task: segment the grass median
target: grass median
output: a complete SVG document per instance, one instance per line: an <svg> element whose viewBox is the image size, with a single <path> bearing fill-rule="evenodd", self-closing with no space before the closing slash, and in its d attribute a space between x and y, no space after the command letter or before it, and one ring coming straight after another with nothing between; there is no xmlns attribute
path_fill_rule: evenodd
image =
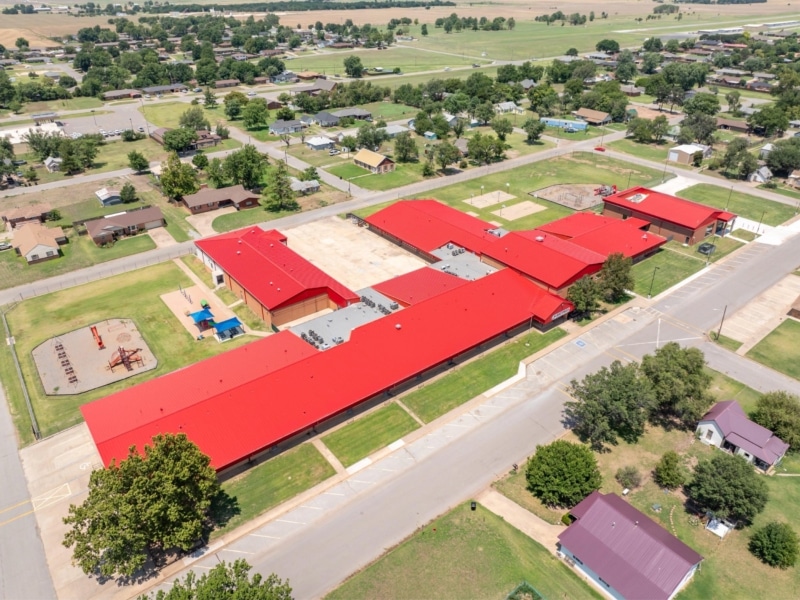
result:
<svg viewBox="0 0 800 600"><path fill-rule="evenodd" d="M323 442L340 461L347 468L376 451L397 440L420 426L405 410L393 402L360 418L321 438Z"/></svg>
<svg viewBox="0 0 800 600"><path fill-rule="evenodd" d="M406 406L423 421L428 423L516 374L520 361L562 338L566 333L563 329L555 328L544 334L534 331L519 336L505 344L472 361L457 367L444 375L404 395L401 399Z"/></svg>

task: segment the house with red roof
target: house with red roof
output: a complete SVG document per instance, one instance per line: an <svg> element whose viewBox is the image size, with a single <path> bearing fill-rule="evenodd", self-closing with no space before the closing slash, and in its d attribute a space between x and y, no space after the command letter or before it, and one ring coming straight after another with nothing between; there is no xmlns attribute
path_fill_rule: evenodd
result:
<svg viewBox="0 0 800 600"><path fill-rule="evenodd" d="M687 244L692 245L712 235L724 235L733 225L736 215L732 213L642 187L636 187L610 195L604 198L603 216L624 219L635 218L644 220L650 223L650 232Z"/></svg>
<svg viewBox="0 0 800 600"><path fill-rule="evenodd" d="M431 372L481 345L527 327L536 306L548 294L531 281L508 268L456 286L354 328L348 340L324 350L313 347L291 331L284 331L152 380L124 389L80 408L104 464L125 458L131 445L140 449L158 433L184 433L209 457L215 469L221 470L249 459L360 404Z"/></svg>
<svg viewBox="0 0 800 600"><path fill-rule="evenodd" d="M255 226L196 241L196 254L210 270L217 284L223 283L270 327L276 327L327 308L337 310L359 300L359 296L287 247L287 237L275 230L265 231Z"/></svg>
<svg viewBox="0 0 800 600"><path fill-rule="evenodd" d="M770 430L750 420L736 400L717 402L698 422L696 432L703 443L717 447L736 455L741 456L761 471L767 472L780 463L790 446L783 441Z"/></svg>
<svg viewBox="0 0 800 600"><path fill-rule="evenodd" d="M574 521L559 536L560 550L568 562L587 575L593 583L610 597L628 600L671 600L688 584L699 567L703 557L646 515L615 494L604 494L594 491L569 512Z"/></svg>

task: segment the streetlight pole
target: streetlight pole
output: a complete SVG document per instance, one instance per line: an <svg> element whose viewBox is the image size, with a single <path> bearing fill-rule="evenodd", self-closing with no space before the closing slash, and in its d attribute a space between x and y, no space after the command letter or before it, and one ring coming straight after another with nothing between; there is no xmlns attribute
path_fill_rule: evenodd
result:
<svg viewBox="0 0 800 600"><path fill-rule="evenodd" d="M660 267L656 266L654 268L653 275L651 279L651 282L648 294L648 298L649 300L652 296L652 291L656 274Z"/></svg>
<svg viewBox="0 0 800 600"><path fill-rule="evenodd" d="M93 108L91 111L93 118L95 126L97 127L97 123L96 118L95 111Z"/></svg>
<svg viewBox="0 0 800 600"><path fill-rule="evenodd" d="M661 183L664 183L666 175L668 160L669 160L668 156L666 160L665 158L664 170L663 170Z"/></svg>
<svg viewBox="0 0 800 600"><path fill-rule="evenodd" d="M720 324L717 334L716 338L718 341L721 335L721 332L725 317L727 309L727 305L725 305L723 312L722 318Z"/></svg>
<svg viewBox="0 0 800 600"><path fill-rule="evenodd" d="M759 220L757 231L758 234L761 235L760 230L761 232L761 227L763 220L766 211L764 210Z"/></svg>
<svg viewBox="0 0 800 600"><path fill-rule="evenodd" d="M732 194L734 185L731 185L728 197L726 203L725 210L727 211Z"/></svg>

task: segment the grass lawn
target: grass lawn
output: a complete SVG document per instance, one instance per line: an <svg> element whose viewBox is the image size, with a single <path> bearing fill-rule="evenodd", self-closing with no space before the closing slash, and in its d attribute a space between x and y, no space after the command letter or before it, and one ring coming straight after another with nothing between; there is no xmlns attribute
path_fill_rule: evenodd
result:
<svg viewBox="0 0 800 600"><path fill-rule="evenodd" d="M417 108L399 103L395 103L387 101L383 101L362 105L359 107L371 112L375 121L382 119L388 122L404 119L409 119L414 118L419 111Z"/></svg>
<svg viewBox="0 0 800 600"><path fill-rule="evenodd" d="M502 494L548 523L555 525L560 525L562 516L566 513L565 509L550 508L546 506L527 489L527 482L525 474L525 464L522 464L517 473L510 472L492 484L493 487Z"/></svg>
<svg viewBox="0 0 800 600"><path fill-rule="evenodd" d="M616 184L621 188L626 185L629 178L632 185L651 186L660 181L661 174L655 170L637 166L611 158L588 153L575 153L530 165L492 174L473 180L444 187L416 197L423 198L434 198L459 210L477 213L482 220L500 222L509 230L530 229L574 213L572 209L541 199L534 199L529 193L555 184L578 183ZM509 192L518 199L504 203L508 207L520 201L530 201L545 206L547 209L510 222L492 213L502 207L498 204L481 209L468 204L463 201L480 194L500 190L506 191L506 183L510 183ZM387 205L379 205L355 212L362 217L368 216ZM353 180L359 185L361 180Z"/></svg>
<svg viewBox="0 0 800 600"><path fill-rule="evenodd" d="M640 295L652 294L654 296L673 286L693 274L701 270L704 266L704 262L678 252L662 249L658 253L632 266L631 272L635 282L633 291Z"/></svg>
<svg viewBox="0 0 800 600"><path fill-rule="evenodd" d="M346 180L351 179L353 184L365 189L379 191L405 186L423 179L422 173L423 165L422 161L414 163L399 163L394 171L381 174L373 174L366 170L353 164L344 164L326 169L331 174Z"/></svg>
<svg viewBox="0 0 800 600"><path fill-rule="evenodd" d="M191 254L180 257L180 260L206 285L213 289L214 285L211 279L211 273L195 255Z"/></svg>
<svg viewBox="0 0 800 600"><path fill-rule="evenodd" d="M219 299L228 306L240 300L231 290L226 287L221 287L217 289L216 288L215 293Z"/></svg>
<svg viewBox="0 0 800 600"><path fill-rule="evenodd" d="M261 331L267 330L266 324L259 318L252 311L246 304L242 303L234 307L232 310L240 320L252 330Z"/></svg>
<svg viewBox="0 0 800 600"><path fill-rule="evenodd" d="M641 144L636 142L631 139L623 139L609 143L608 146L613 149L645 159L657 162L662 162L666 160L668 152L668 146L666 143L658 144Z"/></svg>
<svg viewBox="0 0 800 600"><path fill-rule="evenodd" d="M328 150L313 150L309 148L304 144L294 144L287 149L289 154L305 162L318 168L322 168L328 166L333 165L337 166L350 165L349 161L353 156L347 157L346 153L330 156Z"/></svg>
<svg viewBox="0 0 800 600"><path fill-rule="evenodd" d="M602 136L605 132L602 128L590 126L581 131L568 132L561 128L560 127L546 127L543 135L571 141L582 141L587 139L598 138ZM570 116L565 116L564 119L572 120Z"/></svg>
<svg viewBox="0 0 800 600"><path fill-rule="evenodd" d="M150 104L146 103L138 108L149 122L159 127L171 128L175 128L179 127L179 120L181 115L192 107L192 105L184 102L162 102L164 103ZM227 122L224 112L224 108L220 99L218 106L212 109L204 108L204 112L212 128L220 121Z"/></svg>
<svg viewBox="0 0 800 600"><path fill-rule="evenodd" d="M715 245L716 247L709 259L711 263L714 262L729 254L745 244L727 237L721 237L713 236L705 239L706 241ZM672 251L678 252L705 262L708 258L699 252L698 248L702 244L698 243L692 246L685 246L681 243L674 240L667 243L664 247Z"/></svg>
<svg viewBox="0 0 800 600"><path fill-rule="evenodd" d="M497 66L483 66L479 69L465 68L455 69L449 72L441 72L436 74L424 73L417 74L413 73L398 76L390 75L371 80L383 86L387 86L394 90L401 85L408 84L415 86L428 83L431 79L436 78L444 80L449 79L467 79L473 72L479 72L492 78L496 78Z"/></svg>
<svg viewBox="0 0 800 600"><path fill-rule="evenodd" d="M419 424L404 410L394 402L357 419L322 438L323 442L344 465L348 467L418 428Z"/></svg>
<svg viewBox="0 0 800 600"><path fill-rule="evenodd" d="M216 231L222 233L268 221L292 214L296 211L286 211L274 212L256 208L248 210L243 210L218 216L212 221L212 228Z"/></svg>
<svg viewBox="0 0 800 600"><path fill-rule="evenodd" d="M678 192L677 196L721 209L726 209L745 218L756 221L761 221L765 224L775 226L783 223L795 215L795 207L768 200L739 192L732 192L728 189L708 184L697 184Z"/></svg>
<svg viewBox="0 0 800 600"><path fill-rule="evenodd" d="M139 151L149 162L166 160L167 154L161 146L151 139L147 138L141 140L130 142L117 141L108 143L100 147L100 149L90 173L111 171L120 169L129 168L128 154L133 151Z"/></svg>
<svg viewBox="0 0 800 600"><path fill-rule="evenodd" d="M29 266L23 258L18 256L12 251L0 252L0 290L47 278L118 258L154 249L156 245L149 236L144 234L120 240L111 247L99 248L86 236L77 236L74 232L66 231L70 242L60 247L62 255L58 258Z"/></svg>
<svg viewBox="0 0 800 600"><path fill-rule="evenodd" d="M406 599L431 598L503 598L525 580L548 599L569 599L600 598L599 594L582 581L565 565L535 541L480 505L474 513L466 502L428 524L375 562L349 579L327 596L327 600L349 600L355 598L385 598Z"/></svg>
<svg viewBox="0 0 800 600"><path fill-rule="evenodd" d="M717 336L716 332L710 332L710 338L717 343L730 351L735 352L742 346L742 342L735 340L724 335Z"/></svg>
<svg viewBox="0 0 800 600"><path fill-rule="evenodd" d="M706 371L712 378L709 390L717 400L728 400L732 399L737 401L748 414L755 409L756 403L761 394L755 390L736 380L718 371L706 367Z"/></svg>
<svg viewBox="0 0 800 600"><path fill-rule="evenodd" d="M46 101L28 103L24 104L24 112L32 114L51 111L56 112L101 108L104 103L99 99L95 97L76 97L69 99ZM73 115L64 115L64 120L68 120Z"/></svg>
<svg viewBox="0 0 800 600"><path fill-rule="evenodd" d="M791 319L787 319L768 335L752 348L746 355L756 361L796 379L800 379L800 346L797 341L800 337L800 322Z"/></svg>
<svg viewBox="0 0 800 600"><path fill-rule="evenodd" d="M236 497L240 512L223 527L212 534L212 539L245 523L268 510L327 479L335 474L335 470L312 444L305 443L280 454L223 483L222 487L231 496Z"/></svg>
<svg viewBox="0 0 800 600"><path fill-rule="evenodd" d="M252 341L251 336L243 336L223 345L210 338L198 341L183 327L159 298L161 294L176 290L178 285L188 286L191 282L173 263L169 262L21 302L8 315L9 326L17 342L17 351L36 415L43 435L51 435L81 421L78 406ZM31 354L33 348L55 335L88 325L108 318L125 318L134 321L159 363L156 369L80 395L49 397L44 394ZM21 438L30 442L30 426L21 395L11 385L9 391L16 425ZM0 379L7 384L17 379L11 361L4 358L0 363Z"/></svg>
<svg viewBox="0 0 800 600"><path fill-rule="evenodd" d="M758 186L759 189L764 189L770 192L776 193L793 199L800 202L800 193L796 188L788 186L782 184L778 184L777 188L768 188L763 185Z"/></svg>
<svg viewBox="0 0 800 600"><path fill-rule="evenodd" d="M750 242L756 240L756 234L750 231L742 229L736 229L730 234L734 237Z"/></svg>
<svg viewBox="0 0 800 600"><path fill-rule="evenodd" d="M438 378L402 396L402 402L423 421L428 423L516 374L520 361L551 344L566 335L565 331L556 327L544 334L534 331L521 335L478 358L457 367Z"/></svg>

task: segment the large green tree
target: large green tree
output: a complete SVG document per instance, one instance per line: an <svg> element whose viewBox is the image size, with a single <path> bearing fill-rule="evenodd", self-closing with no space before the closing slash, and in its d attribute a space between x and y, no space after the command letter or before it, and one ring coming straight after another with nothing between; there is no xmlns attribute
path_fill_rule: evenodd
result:
<svg viewBox="0 0 800 600"><path fill-rule="evenodd" d="M603 367L599 371L586 375L580 382L572 379L568 393L575 399L565 403L565 416L575 432L581 440L587 442L596 450L603 450L607 444L616 444L619 438L629 442L635 442L644 432L648 416L655 403L655 395L649 380L644 375L636 362L624 365L619 361L615 361L608 367Z"/></svg>
<svg viewBox="0 0 800 600"><path fill-rule="evenodd" d="M132 575L145 566L150 550L178 548L189 551L208 531L212 502L221 491L209 459L183 434L155 435L152 444L145 445L142 453L132 447L127 457L119 463L112 461L108 468L93 471L90 478L88 498L80 505L70 505L68 516L62 520L69 528L63 540L64 547L73 548L73 560L87 574L93 573L108 577Z"/></svg>
<svg viewBox="0 0 800 600"><path fill-rule="evenodd" d="M763 511L768 499L768 489L763 477L757 474L751 465L742 457L719 452L710 459L699 462L691 480L684 488L685 492L702 510L712 511L718 517L731 519L745 523L751 522L754 517Z"/></svg>
<svg viewBox="0 0 800 600"><path fill-rule="evenodd" d="M253 129L266 126L269 120L270 114L268 109L266 99L259 97L250 100L244 108L242 112L243 123L247 129Z"/></svg>
<svg viewBox="0 0 800 600"><path fill-rule="evenodd" d="M446 141L444 141L437 145L434 152L436 162L438 163L443 171L446 170L449 165L458 161L461 155L457 147Z"/></svg>
<svg viewBox="0 0 800 600"><path fill-rule="evenodd" d="M131 169L138 173L141 173L149 168L149 162L146 158L141 152L136 151L132 151L127 155L129 166Z"/></svg>
<svg viewBox="0 0 800 600"><path fill-rule="evenodd" d="M505 141L507 136L513 131L513 126L510 120L505 117L496 116L491 121L491 127L497 136L501 141Z"/></svg>
<svg viewBox="0 0 800 600"><path fill-rule="evenodd" d="M547 506L571 508L600 487L602 480L594 455L587 447L562 440L558 440L546 446L537 446L536 453L529 458L526 469L526 478L529 490Z"/></svg>
<svg viewBox="0 0 800 600"><path fill-rule="evenodd" d="M790 445L790 452L800 452L800 400L797 396L784 391L775 391L761 395L757 401L755 409L751 416L752 420L775 433L782 440Z"/></svg>
<svg viewBox="0 0 800 600"><path fill-rule="evenodd" d="M527 118L523 124L522 127L526 134L526 143L533 144L539 141L546 128L545 124L537 119L533 118Z"/></svg>
<svg viewBox="0 0 800 600"><path fill-rule="evenodd" d="M359 78L363 76L364 67L359 56L351 55L344 59L344 66L347 76L353 78Z"/></svg>
<svg viewBox="0 0 800 600"><path fill-rule="evenodd" d="M168 130L163 134L164 148L170 152L187 152L198 138L196 130L194 129L179 127L179 128Z"/></svg>
<svg viewBox="0 0 800 600"><path fill-rule="evenodd" d="M282 161L278 161L274 166L270 167L267 179L267 184L264 190L263 194L265 198L265 209L274 212L286 210L299 210L299 205L292 190L288 174L288 170L286 166Z"/></svg>
<svg viewBox="0 0 800 600"><path fill-rule="evenodd" d="M192 130L210 130L211 126L202 108L198 106L193 106L182 113L179 118L179 123L180 127Z"/></svg>
<svg viewBox="0 0 800 600"><path fill-rule="evenodd" d="M800 553L800 543L797 535L790 525L786 523L773 521L756 531L749 542L749 550L757 557L770 566L786 569L795 565Z"/></svg>
<svg viewBox="0 0 800 600"><path fill-rule="evenodd" d="M204 573L198 578L193 571L189 571L183 579L175 581L168 591L160 590L154 595L141 595L138 600L292 600L291 589L288 582L283 582L274 573L265 578L258 573L250 577L251 566L244 559L239 559L232 563L222 562L209 571Z"/></svg>
<svg viewBox="0 0 800 600"><path fill-rule="evenodd" d="M631 272L632 262L631 258L625 256L621 253L612 253L606 259L600 272L600 285L607 300L611 302L618 302L622 300L626 297L626 290L632 289L634 284L634 280Z"/></svg>
<svg viewBox="0 0 800 600"><path fill-rule="evenodd" d="M228 180L232 181L234 185L240 184L248 189L252 189L258 185L263 177L268 164L267 157L259 152L252 144L246 144L240 149L230 154L224 159L223 168L225 175Z"/></svg>
<svg viewBox="0 0 800 600"><path fill-rule="evenodd" d="M680 455L673 451L668 451L664 453L654 469L654 478L657 484L663 488L672 489L677 489L685 483L686 479L686 472L681 463Z"/></svg>
<svg viewBox="0 0 800 600"><path fill-rule="evenodd" d="M601 295L601 291L595 278L591 276L585 276L573 284L569 289L567 297L575 306L575 311L578 316L589 316L598 308Z"/></svg>
<svg viewBox="0 0 800 600"><path fill-rule="evenodd" d="M397 162L405 163L417 160L418 154L418 148L410 133L411 132L403 131L395 137L395 144L394 151Z"/></svg>
<svg viewBox="0 0 800 600"><path fill-rule="evenodd" d="M643 372L652 383L657 402L651 417L662 422L678 420L682 425L693 429L696 423L713 403L713 398L709 391L711 376L706 372L703 352L696 348L682 348L677 342L669 342L657 349L654 354L643 356L641 367Z"/></svg>
<svg viewBox="0 0 800 600"><path fill-rule="evenodd" d="M184 196L192 194L198 191L199 187L196 173L194 169L191 165L182 163L176 153L172 152L168 157L166 162L162 164L162 172L159 179L164 193L169 199L179 199Z"/></svg>

